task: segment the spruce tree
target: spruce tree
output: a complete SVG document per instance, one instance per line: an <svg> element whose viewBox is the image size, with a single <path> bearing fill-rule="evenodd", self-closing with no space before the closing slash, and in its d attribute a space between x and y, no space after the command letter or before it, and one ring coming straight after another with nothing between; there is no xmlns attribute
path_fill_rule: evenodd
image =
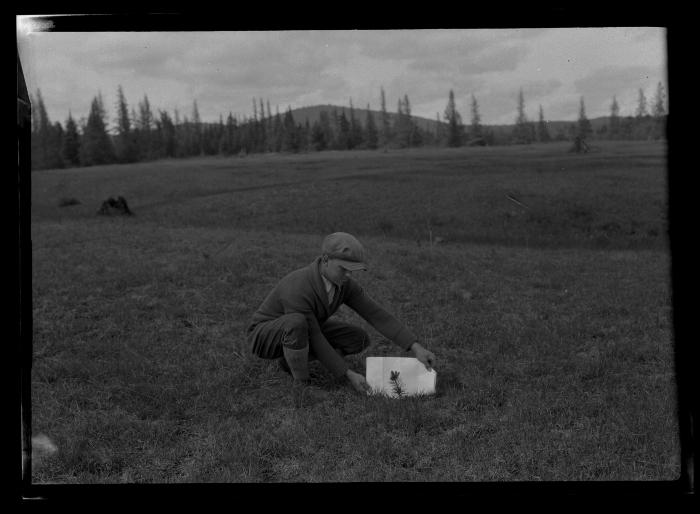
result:
<svg viewBox="0 0 700 514"><path fill-rule="evenodd" d="M62 148L62 155L65 165L72 167L76 167L80 165L80 141L77 126L70 112L66 122L66 126Z"/></svg>
<svg viewBox="0 0 700 514"><path fill-rule="evenodd" d="M291 107L288 107L287 111L285 112L283 126L284 134L283 151L298 153L300 148L300 143L295 122L291 111Z"/></svg>
<svg viewBox="0 0 700 514"><path fill-rule="evenodd" d="M337 143L336 138L336 134L333 128L328 112L325 110L321 110L319 117L319 124L321 129L323 133L323 140L325 144L324 149L335 148Z"/></svg>
<svg viewBox="0 0 700 514"><path fill-rule="evenodd" d="M479 112L478 101L472 93L471 112L471 138L475 139L483 137L482 136L481 117Z"/></svg>
<svg viewBox="0 0 700 514"><path fill-rule="evenodd" d="M648 116L647 103L646 98L644 92L642 88L640 88L638 94L638 103L636 113L636 117L639 119Z"/></svg>
<svg viewBox="0 0 700 514"><path fill-rule="evenodd" d="M370 109L370 105L368 103L367 108L366 130L367 138L367 148L372 149L378 149L378 140L379 142L377 127L375 122L374 117Z"/></svg>
<svg viewBox="0 0 700 514"><path fill-rule="evenodd" d="M171 158L176 156L176 146L177 142L176 133L176 129L172 119L166 111L162 110L160 112L160 121L162 129L162 141L161 146L163 150L163 156L166 157Z"/></svg>
<svg viewBox="0 0 700 514"><path fill-rule="evenodd" d="M114 162L114 151L111 140L108 134L105 119L106 115L99 96L93 99L88 117L81 140L80 151L80 161L82 165L87 166L105 164Z"/></svg>
<svg viewBox="0 0 700 514"><path fill-rule="evenodd" d="M666 131L666 119L665 96L664 88L661 82L658 82L657 88L653 103L652 111L652 115L654 122L653 135L654 139L664 138Z"/></svg>
<svg viewBox="0 0 700 514"><path fill-rule="evenodd" d="M614 139L618 138L620 135L621 128L620 124L619 107L615 96L613 96L613 100L611 106L611 112L609 120L609 138Z"/></svg>
<svg viewBox="0 0 700 514"><path fill-rule="evenodd" d="M325 135L320 123L319 120L315 120L313 125L311 129L311 145L314 150L318 151L322 151L326 149Z"/></svg>
<svg viewBox="0 0 700 514"><path fill-rule="evenodd" d="M341 150L346 150L350 148L350 125L348 120L345 114L345 110L343 109L340 116L338 118L338 145Z"/></svg>
<svg viewBox="0 0 700 514"><path fill-rule="evenodd" d="M153 149L154 145L153 140L155 136L153 132L155 127L154 122L153 115L147 95L144 95L143 100L139 103L138 108L139 112L136 124L138 128L138 139L137 143L139 160L149 160L153 158Z"/></svg>
<svg viewBox="0 0 700 514"><path fill-rule="evenodd" d="M191 126L192 124L191 155L199 156L203 154L203 129L198 108L197 101L194 99L193 104L192 119Z"/></svg>
<svg viewBox="0 0 700 514"><path fill-rule="evenodd" d="M385 148L387 147L391 140L391 133L389 117L388 113L386 109L386 102L385 93L382 86L380 89L380 112L381 122L379 142L380 145Z"/></svg>
<svg viewBox="0 0 700 514"><path fill-rule="evenodd" d="M352 103L352 99L350 99L350 140L351 144L350 149L360 147L364 144L364 138L363 134L362 125L359 120L355 117L355 113L354 108Z"/></svg>
<svg viewBox="0 0 700 514"><path fill-rule="evenodd" d="M539 116L536 133L537 133L537 140L540 142L549 142L551 139L546 121L545 120L542 105L539 105Z"/></svg>
<svg viewBox="0 0 700 514"><path fill-rule="evenodd" d="M119 85L117 92L117 136L115 142L115 149L116 157L119 162L125 163L134 162L137 158L137 152L136 143L129 116L128 106L121 85Z"/></svg>
<svg viewBox="0 0 700 514"><path fill-rule="evenodd" d="M31 165L32 169L46 169L52 167L52 162L56 160L51 156L52 134L52 126L48 116L40 89L37 90L36 97L30 97L32 108L31 147Z"/></svg>
<svg viewBox="0 0 700 514"><path fill-rule="evenodd" d="M654 98L652 110L652 116L657 119L658 119L666 115L665 100L666 96L662 82L658 82L657 87L656 93Z"/></svg>
<svg viewBox="0 0 700 514"><path fill-rule="evenodd" d="M590 137L592 133L592 127L590 122L586 116L585 109L584 98L580 96L580 102L578 124L578 128L577 132L578 136L584 139Z"/></svg>
<svg viewBox="0 0 700 514"><path fill-rule="evenodd" d="M517 103L517 115L515 125L513 131L513 142L517 144L522 143L529 143L532 141L531 136L531 131L525 111L525 105L522 87L519 91Z"/></svg>
<svg viewBox="0 0 700 514"><path fill-rule="evenodd" d="M447 122L447 144L451 147L457 147L462 145L462 141L463 127L461 117L456 108L453 89L449 93L448 103L445 110L444 116Z"/></svg>

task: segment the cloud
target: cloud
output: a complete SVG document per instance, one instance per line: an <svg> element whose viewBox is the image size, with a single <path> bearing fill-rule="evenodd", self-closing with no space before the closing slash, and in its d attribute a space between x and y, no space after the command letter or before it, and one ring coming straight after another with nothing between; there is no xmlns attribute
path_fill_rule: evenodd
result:
<svg viewBox="0 0 700 514"><path fill-rule="evenodd" d="M573 82L576 93L583 97L588 111L604 115L608 113L613 96L617 97L621 110L632 111L640 88L646 92L647 98L651 98L651 92L655 90L657 83L664 80L659 74L659 67L643 66L636 66L618 67L606 66L595 70L591 73Z"/></svg>

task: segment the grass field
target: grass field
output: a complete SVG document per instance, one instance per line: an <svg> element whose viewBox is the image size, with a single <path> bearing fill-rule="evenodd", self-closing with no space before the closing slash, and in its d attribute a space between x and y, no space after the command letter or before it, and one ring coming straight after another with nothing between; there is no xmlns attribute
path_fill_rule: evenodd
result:
<svg viewBox="0 0 700 514"><path fill-rule="evenodd" d="M212 158L36 172L32 176L33 295L34 309L33 429L53 439L59 451L36 463L35 483L154 482L606 480L668 480L679 475L666 210L666 148L657 142L604 144L588 155L569 154L566 145L249 156L245 158ZM329 392L326 400L296 409L289 398L290 377L251 355L243 336L244 326L271 287L286 273L309 263L316 256L324 234L338 229L356 234L368 249L370 269L357 277L369 293L408 325L437 356L438 393L433 397L396 400L361 396L313 362L317 385ZM355 370L364 372L364 356L402 353L345 307L338 316L367 327L375 343L364 354L348 358ZM95 214L104 198L118 195L126 196L134 217L103 217Z"/></svg>

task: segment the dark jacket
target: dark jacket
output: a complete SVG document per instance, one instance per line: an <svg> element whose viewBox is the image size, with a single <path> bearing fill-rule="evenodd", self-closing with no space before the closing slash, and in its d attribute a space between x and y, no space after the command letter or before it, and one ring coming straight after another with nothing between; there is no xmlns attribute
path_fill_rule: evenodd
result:
<svg viewBox="0 0 700 514"><path fill-rule="evenodd" d="M266 321L276 319L285 314L292 313L303 313L310 322L310 337L323 337L320 328L330 316L334 314L341 305L345 304L356 312L379 332L407 351L417 339L413 333L366 294L363 288L351 278L342 286L337 288L332 303L328 305L328 298L320 271L321 257L317 257L310 265L292 272L285 276L268 295L254 314L247 333L252 332L257 324ZM332 369L336 374L343 374L347 369L347 365L341 366L338 362Z"/></svg>

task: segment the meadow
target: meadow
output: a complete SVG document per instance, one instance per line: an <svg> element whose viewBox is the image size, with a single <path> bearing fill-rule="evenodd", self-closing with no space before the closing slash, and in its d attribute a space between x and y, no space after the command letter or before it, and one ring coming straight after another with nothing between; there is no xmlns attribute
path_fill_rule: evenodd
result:
<svg viewBox="0 0 700 514"><path fill-rule="evenodd" d="M32 172L32 201L34 362L32 380L34 434L48 434L59 450L35 462L34 483L291 482L673 480L680 470L674 375L670 262L667 234L666 147L660 142L602 143L591 154L569 154L567 144L480 148L337 152L180 160ZM438 394L397 400L362 396L314 362L311 366L324 399L295 408L289 394L290 379L271 362L252 357L243 334L250 317L277 279L315 258L324 235L337 229L355 234L368 248L369 271L355 275L369 293L416 332L437 357ZM361 355L347 357L354 370L363 372L365 356L401 355L401 351L344 307L337 316L364 326L374 343ZM102 200L123 194L135 216L97 216Z"/></svg>

